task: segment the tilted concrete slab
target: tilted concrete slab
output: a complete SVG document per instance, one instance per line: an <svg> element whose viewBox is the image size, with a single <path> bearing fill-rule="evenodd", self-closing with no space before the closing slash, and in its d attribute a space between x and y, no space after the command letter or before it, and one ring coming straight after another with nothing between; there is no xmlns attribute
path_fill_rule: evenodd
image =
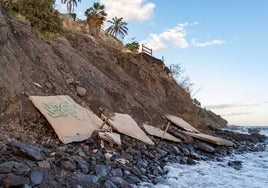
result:
<svg viewBox="0 0 268 188"><path fill-rule="evenodd" d="M214 144L222 146L234 146L234 143L228 140L217 137L210 135L202 133L193 133L184 131L183 133L185 133L185 134L198 139Z"/></svg>
<svg viewBox="0 0 268 188"><path fill-rule="evenodd" d="M43 114L51 125L61 141L65 144L81 141L88 139L92 134L94 130L98 130L101 125L103 121L96 115L91 111L87 109L82 107L78 104L72 100L72 98L66 95L59 95L57 96L30 96L29 98L37 109Z"/></svg>
<svg viewBox="0 0 268 188"><path fill-rule="evenodd" d="M111 132L99 132L98 134L100 138L109 142L115 143L116 144L120 146L121 144L121 139L119 134Z"/></svg>
<svg viewBox="0 0 268 188"><path fill-rule="evenodd" d="M165 132L162 130L158 128L145 124L143 124L143 126L147 133L153 136L155 136L165 139L175 142L181 142L183 141L179 139L166 132Z"/></svg>
<svg viewBox="0 0 268 188"><path fill-rule="evenodd" d="M135 120L130 117L129 115L125 114L115 113L113 117L112 115L112 118L108 120L108 123L115 129L119 132L127 135L134 138L139 140L145 143L150 145L154 145L154 143L145 133L138 125Z"/></svg>
<svg viewBox="0 0 268 188"><path fill-rule="evenodd" d="M201 132L188 123L181 118L176 116L170 115L165 115L167 119L173 123L177 126L187 131L189 131L194 133L198 133Z"/></svg>

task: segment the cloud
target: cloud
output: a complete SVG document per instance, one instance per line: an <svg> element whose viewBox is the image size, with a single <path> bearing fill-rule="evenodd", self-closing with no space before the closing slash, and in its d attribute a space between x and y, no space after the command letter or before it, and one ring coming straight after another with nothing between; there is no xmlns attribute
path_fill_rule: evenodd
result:
<svg viewBox="0 0 268 188"><path fill-rule="evenodd" d="M224 117L229 116L233 116L246 115L254 113L252 112L228 112L230 113L221 114L221 116L226 116Z"/></svg>
<svg viewBox="0 0 268 188"><path fill-rule="evenodd" d="M172 45L175 46L182 48L187 48L189 45L186 39L186 32L185 27L189 24L187 23L182 23L184 24L179 24L173 28L165 30L165 31L159 34L155 34L151 33L148 38L140 42L142 43L146 44L144 45L146 46L153 49L154 51L158 52L163 50L167 48Z"/></svg>
<svg viewBox="0 0 268 188"><path fill-rule="evenodd" d="M197 47L204 47L214 45L221 45L227 43L223 40L217 39L201 43L199 41L198 43L196 39L192 39L192 44Z"/></svg>
<svg viewBox="0 0 268 188"><path fill-rule="evenodd" d="M108 15L107 19L109 20L110 19L116 16L117 17L122 17L126 21L135 21L142 22L142 21L150 19L153 15L153 11L155 7L155 4L149 2L147 3L146 4L145 0L101 0L101 3L105 5L106 10L105 10Z"/></svg>
<svg viewBox="0 0 268 188"><path fill-rule="evenodd" d="M221 109L226 108L241 107L245 107L256 106L259 104L253 103L228 103L224 104L220 104L212 105L208 105L204 106L205 108L212 109Z"/></svg>

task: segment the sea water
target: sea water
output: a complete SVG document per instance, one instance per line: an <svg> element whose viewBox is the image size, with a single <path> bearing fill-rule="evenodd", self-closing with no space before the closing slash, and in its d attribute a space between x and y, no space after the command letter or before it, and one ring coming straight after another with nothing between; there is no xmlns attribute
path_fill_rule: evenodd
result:
<svg viewBox="0 0 268 188"><path fill-rule="evenodd" d="M239 155L234 155L226 157L220 162L210 161L200 161L198 164L190 166L189 165L173 164L169 164L163 168L168 169L169 172L166 176L164 181L156 185L149 184L143 183L140 187L172 188L198 188L202 187L207 188L268 188L268 150L266 147L266 151L262 152L257 152L247 153ZM229 160L230 161L242 161L242 167L239 171L228 165ZM268 127L259 127L261 134L268 136ZM233 131L238 131L244 133L248 132L247 128L243 127Z"/></svg>

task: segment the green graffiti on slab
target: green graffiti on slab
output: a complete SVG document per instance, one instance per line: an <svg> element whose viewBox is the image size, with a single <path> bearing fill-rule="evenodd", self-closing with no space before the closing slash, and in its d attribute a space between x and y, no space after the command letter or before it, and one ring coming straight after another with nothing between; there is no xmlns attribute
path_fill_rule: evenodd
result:
<svg viewBox="0 0 268 188"><path fill-rule="evenodd" d="M65 117L69 115L79 120L80 120L84 119L84 115L76 109L75 105L72 105L66 102L62 103L55 103L51 102L49 103L43 103L43 107L49 112L48 115L54 118L63 117Z"/></svg>

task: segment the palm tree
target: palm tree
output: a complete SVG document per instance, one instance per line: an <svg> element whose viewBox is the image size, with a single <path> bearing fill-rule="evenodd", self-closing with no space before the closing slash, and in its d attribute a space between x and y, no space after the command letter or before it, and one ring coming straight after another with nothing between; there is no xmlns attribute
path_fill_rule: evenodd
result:
<svg viewBox="0 0 268 188"><path fill-rule="evenodd" d="M93 36L97 38L99 37L99 32L100 34L101 27L106 19L107 13L104 11L105 7L105 6L95 2L93 5L94 6L90 8L85 11L85 15L87 16L87 23L89 27L89 33Z"/></svg>
<svg viewBox="0 0 268 188"><path fill-rule="evenodd" d="M74 11L74 6L78 7L77 6L77 2L81 2L81 0L60 0L62 1L60 2L65 4L66 3L68 13L70 13Z"/></svg>
<svg viewBox="0 0 268 188"><path fill-rule="evenodd" d="M118 38L119 35L121 39L124 39L125 35L127 35L128 30L127 25L127 23L123 21L122 22L123 18L122 17L118 19L119 18L115 17L113 18L111 19L113 20L108 20L108 22L112 24L111 26L106 29L106 31L107 33L112 35Z"/></svg>

